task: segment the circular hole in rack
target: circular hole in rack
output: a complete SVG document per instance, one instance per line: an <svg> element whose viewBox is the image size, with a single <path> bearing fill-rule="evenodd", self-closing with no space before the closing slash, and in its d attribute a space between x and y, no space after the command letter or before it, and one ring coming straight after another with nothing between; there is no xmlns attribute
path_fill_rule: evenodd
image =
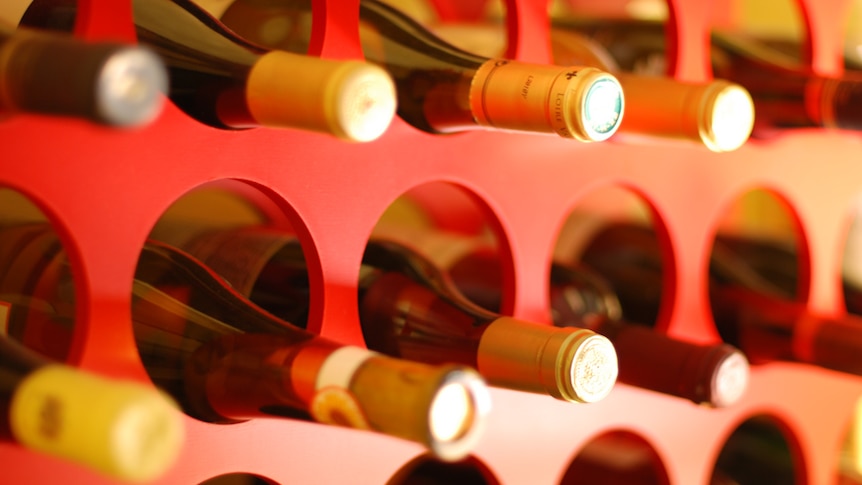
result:
<svg viewBox="0 0 862 485"><path fill-rule="evenodd" d="M714 485L749 484L801 485L807 482L804 462L798 441L789 426L777 417L766 414L758 414L745 420L727 437L716 459L710 483Z"/></svg>
<svg viewBox="0 0 862 485"><path fill-rule="evenodd" d="M473 455L456 462L443 462L426 455L423 455L411 461L399 470L387 481L386 485L497 485L501 482L496 478L487 465Z"/></svg>
<svg viewBox="0 0 862 485"><path fill-rule="evenodd" d="M664 76L668 71L665 27L669 14L667 0L618 0L598 2L587 0L553 0L548 7L553 26L551 37L554 63L564 65L591 65L611 71L621 71L647 75Z"/></svg>
<svg viewBox="0 0 862 485"><path fill-rule="evenodd" d="M237 472L220 475L206 480L200 483L199 485L277 485L277 482L276 482L255 474Z"/></svg>
<svg viewBox="0 0 862 485"><path fill-rule="evenodd" d="M647 200L633 190L620 186L607 186L593 191L580 200L565 220L558 234L554 250L551 291L551 310L554 323L561 326L584 326L593 317L623 319L628 322L661 328L669 319L667 315L674 299L673 262L664 226ZM555 281L554 273L562 275L564 271L581 277Z"/></svg>
<svg viewBox="0 0 862 485"><path fill-rule="evenodd" d="M711 309L718 332L726 342L739 346L747 342L744 349L753 362L777 359L786 351L783 339L771 337L771 333L784 331L769 325L741 327L740 319L746 318L743 312L735 311L743 305L774 307L784 301L804 302L808 299L809 271L808 250L797 218L789 202L774 191L756 187L744 193L731 202L717 225L709 260L708 281Z"/></svg>
<svg viewBox="0 0 862 485"><path fill-rule="evenodd" d="M576 455L560 480L560 485L590 485L594 484L611 485L669 485L669 477L661 458L655 449L647 440L635 433L623 430L610 430L589 441Z"/></svg>
<svg viewBox="0 0 862 485"><path fill-rule="evenodd" d="M753 45L772 56L776 56L791 63L807 61L809 56L805 23L799 4L796 0L722 0L715 3L711 9L711 25L715 33L733 38L742 43L740 45Z"/></svg>
<svg viewBox="0 0 862 485"><path fill-rule="evenodd" d="M447 182L430 182L409 190L390 204L372 231L372 237L395 241L413 248L447 274L455 286L470 300L486 309L500 313L511 313L514 293L514 271L509 249L498 220L492 215L492 211L479 196L460 186Z"/></svg>
<svg viewBox="0 0 862 485"><path fill-rule="evenodd" d="M64 361L68 358L75 330L76 308L76 295L70 262L59 236L46 215L28 196L14 189L0 187L0 332L22 343L29 348L58 361Z"/></svg>
<svg viewBox="0 0 862 485"><path fill-rule="evenodd" d="M249 182L227 179L202 184L181 196L167 208L151 230L136 267L132 304L133 329L141 361L153 382L176 398L189 415L205 421L223 423L232 422L196 397L198 393L186 393L187 388L212 384L220 378L212 377L203 385L201 376L218 375L216 356L227 353L220 337L245 333L271 332L268 321L254 317L256 306L298 327L306 327L311 300L305 256L298 231L304 229L298 217L288 205L267 189ZM262 405L260 411L279 416L304 416L288 406ZM235 375L228 385L252 387ZM244 297L257 305L233 305ZM232 289L241 297L227 296Z"/></svg>

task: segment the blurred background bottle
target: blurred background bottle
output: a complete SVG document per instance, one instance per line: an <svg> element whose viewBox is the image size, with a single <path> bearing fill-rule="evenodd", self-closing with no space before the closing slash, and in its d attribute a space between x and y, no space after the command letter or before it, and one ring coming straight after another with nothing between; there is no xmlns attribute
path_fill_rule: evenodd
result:
<svg viewBox="0 0 862 485"><path fill-rule="evenodd" d="M188 115L211 126L222 128L247 128L257 126L303 129L330 134L349 141L364 142L375 140L385 132L395 114L396 101L395 87L390 76L380 68L364 61L325 59L269 49L241 38L190 0L135 0L133 4L134 19L139 42L152 48L166 63L170 76L170 99ZM71 30L74 24L76 0L35 0L23 15L21 25Z"/></svg>
<svg viewBox="0 0 862 485"><path fill-rule="evenodd" d="M14 442L33 450L74 462L116 479L135 483L155 480L173 466L182 448L184 439L184 423L175 403L152 387L140 383L107 378L51 360L27 348L4 334L0 334L0 439ZM0 300L0 325L12 314L29 311L14 304Z"/></svg>
<svg viewBox="0 0 862 485"><path fill-rule="evenodd" d="M70 35L27 28L15 28L0 20L0 90L4 94L0 98L0 111L7 114L24 113L77 117L113 127L136 127L146 125L155 119L161 112L168 87L168 78L164 64L156 54L143 47L113 42L85 42Z"/></svg>

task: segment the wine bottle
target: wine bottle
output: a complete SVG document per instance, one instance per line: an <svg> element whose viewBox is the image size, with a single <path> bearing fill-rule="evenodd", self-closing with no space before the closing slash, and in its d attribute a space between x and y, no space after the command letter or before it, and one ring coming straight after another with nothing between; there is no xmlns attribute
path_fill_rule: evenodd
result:
<svg viewBox="0 0 862 485"><path fill-rule="evenodd" d="M784 128L807 127L822 127L855 130L862 129L862 119L857 108L862 102L862 77L849 73L842 77L822 76L800 63L796 59L751 38L725 32L713 32L711 38L710 60L713 76L736 83L744 87L752 97L757 115L753 132L755 136L768 136ZM560 28L578 30L604 45L621 65L644 72L663 72L664 66L660 59L664 57L664 23L639 20L603 20L599 22L580 21L573 19L558 20L554 23Z"/></svg>
<svg viewBox="0 0 862 485"><path fill-rule="evenodd" d="M228 423L261 417L311 417L320 422L376 431L423 444L442 460L457 460L469 453L481 435L491 401L483 379L473 370L463 366L433 366L391 358L357 347L342 345L298 328L267 313L233 290L226 282L188 254L156 241L149 241L142 250L133 282L132 314L133 328L141 359L154 384L174 396L188 414L207 422ZM51 279L36 273L68 266L63 253L56 254L59 265L18 266L0 277L5 282L30 278L62 280L64 276L54 275ZM69 315L58 314L40 321L56 327L55 336L68 334ZM18 236L18 246L27 246L26 232L0 232L0 240L9 235ZM43 223L43 234L55 234Z"/></svg>
<svg viewBox="0 0 862 485"><path fill-rule="evenodd" d="M51 360L27 348L3 334L0 341L0 439L13 442L32 450L74 462L111 477L130 482L144 482L156 479L173 465L182 447L184 427L181 415L174 402L152 387L140 383L107 378ZM21 311L14 304L0 300L0 325L12 312Z"/></svg>
<svg viewBox="0 0 862 485"><path fill-rule="evenodd" d="M586 328L607 337L614 345L618 359L619 372L617 381L668 395L680 397L711 407L726 407L738 401L747 387L749 370L746 358L739 350L728 344L700 344L673 338L637 322L623 321L620 302L608 284L596 272L581 264L553 261L550 272L550 307L553 323L559 327ZM501 307L502 268L493 248L480 238L463 236L445 231L407 231L400 228L395 231L386 231L390 236L413 242L428 257L447 272L459 290L470 300L491 311L497 312Z"/></svg>
<svg viewBox="0 0 862 485"><path fill-rule="evenodd" d="M365 250L358 288L360 322L367 347L389 355L432 364L457 363L473 367L493 385L519 390L547 394L566 401L593 402L606 398L616 380L617 360L612 344L604 337L586 329L563 329L520 320L488 311L467 300L435 265L408 247L390 240L372 239ZM278 316L284 307L308 306L308 300L294 297L305 291L288 287L308 284L298 241L291 235L274 229L251 227L246 228L205 231L186 240L182 247L230 282L242 294ZM161 238L172 239L167 230Z"/></svg>
<svg viewBox="0 0 862 485"><path fill-rule="evenodd" d="M364 61L326 59L264 48L239 37L190 0L134 0L133 11L138 40L157 52L168 66L171 88L168 96L184 112L203 123L220 128L247 128L257 126L297 128L331 134L345 140L363 142L375 140L385 132L395 114L395 88L391 78L383 69ZM35 0L22 17L22 25L65 27L71 30L75 0Z"/></svg>
<svg viewBox="0 0 862 485"><path fill-rule="evenodd" d="M450 133L483 128L554 134L587 142L605 140L615 132L623 116L624 102L622 89L614 76L593 67L561 67L483 57L463 51L440 39L418 23L386 4L375 0L363 0L360 5L360 37L365 58L385 68L394 77L398 94L398 113L403 120L421 130L432 133ZM290 23L303 12L310 16L310 3L306 0L234 0L221 15L221 21L248 41L296 52L304 52L310 39L296 35L297 30L266 29L283 19Z"/></svg>
<svg viewBox="0 0 862 485"><path fill-rule="evenodd" d="M852 315L832 317L811 312L804 302L787 298L781 289L758 275L746 262L716 240L710 263L710 293L714 323L723 340L741 349L752 363L761 364L776 361L795 361L862 376L862 364L856 356L862 349L862 318ZM660 293L640 290L644 288L661 288L661 256L657 241L649 228L625 223L611 224L592 240L580 258L609 280L615 291L626 287L629 299L620 299L624 317L628 318L629 304L633 308L632 312L646 318L657 315L660 302Z"/></svg>
<svg viewBox="0 0 862 485"><path fill-rule="evenodd" d="M147 48L113 42L85 42L70 35L27 28L14 28L0 21L0 110L9 114L26 113L83 118L100 124L118 127L135 127L149 124L161 112L168 83L166 69L160 58Z"/></svg>
<svg viewBox="0 0 862 485"><path fill-rule="evenodd" d="M752 131L754 119L754 107L750 96L746 90L737 84L718 79L708 82L684 82L662 75L646 75L623 71L606 50L596 41L575 31L556 28L550 30L553 61L559 65L588 65L610 72L619 80L625 94L626 112L617 132L628 136L630 140L635 138L676 139L696 142L715 152L733 151L743 145ZM504 31L493 24L441 24L433 27L433 31L446 40L469 51L484 55L499 55L505 48Z"/></svg>

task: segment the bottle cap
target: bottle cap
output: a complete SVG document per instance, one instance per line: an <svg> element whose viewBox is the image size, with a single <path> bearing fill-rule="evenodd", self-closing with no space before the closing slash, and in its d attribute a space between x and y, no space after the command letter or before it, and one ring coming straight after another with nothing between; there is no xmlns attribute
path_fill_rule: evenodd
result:
<svg viewBox="0 0 862 485"><path fill-rule="evenodd" d="M744 394L748 386L750 372L748 360L742 352L729 345L723 345L724 351L720 362L716 367L710 383L710 401L714 407L725 407L736 403Z"/></svg>
<svg viewBox="0 0 862 485"><path fill-rule="evenodd" d="M470 110L478 125L500 129L551 133L585 142L602 141L613 135L619 126L624 110L624 97L622 88L616 77L604 71L591 67L566 67L536 64L500 59L489 59L478 68L470 86Z"/></svg>
<svg viewBox="0 0 862 485"><path fill-rule="evenodd" d="M321 368L317 378L318 394L325 389L340 388L350 395L353 410L343 408L341 403L332 415L340 416L339 424L381 432L419 443L427 447L437 458L447 461L461 460L472 451L485 429L485 422L491 407L491 398L484 380L476 371L468 367L453 365L436 366L388 357L363 349L352 347L342 347L331 354Z"/></svg>
<svg viewBox="0 0 862 485"><path fill-rule="evenodd" d="M618 363L615 348L608 338L586 329L554 327L507 317L501 317L491 323L484 331L479 346L477 360L479 371L490 383L514 389L545 393L562 400L587 403L599 401L607 396L616 382L618 371Z"/></svg>
<svg viewBox="0 0 862 485"><path fill-rule="evenodd" d="M618 373L617 360L615 349L610 340L603 336L588 330L572 329L571 334L562 338L558 336L551 340L549 350L553 348L553 344L558 344L558 358L560 362L557 368L557 381L562 398L572 401L590 403L602 400L609 394L615 384Z"/></svg>
<svg viewBox="0 0 862 485"><path fill-rule="evenodd" d="M722 80L716 80L706 85L702 94L699 112L699 130L702 141L709 149L715 152L724 152L736 150L748 140L754 125L754 105L751 97L746 89L736 84Z"/></svg>
<svg viewBox="0 0 862 485"><path fill-rule="evenodd" d="M253 66L247 81L246 96L249 111L258 124L274 127L293 127L332 134L348 141L365 142L374 140L384 133L394 117L396 108L396 96L394 83L389 75L381 68L367 62L355 60L332 60L280 51L271 51L261 57Z"/></svg>
<svg viewBox="0 0 862 485"><path fill-rule="evenodd" d="M578 129L573 131L579 132L586 141L602 141L611 137L618 129L623 117L624 107L624 96L622 87L617 79L612 75L598 69L580 69L577 76L582 78L575 92L580 98L580 110L574 112L578 115L571 123L576 125Z"/></svg>
<svg viewBox="0 0 862 485"><path fill-rule="evenodd" d="M120 126L136 126L145 124L155 119L162 110L169 83L166 69L158 56L144 47L130 46L119 50L105 59L95 87L95 109L97 118L111 125Z"/></svg>
<svg viewBox="0 0 862 485"><path fill-rule="evenodd" d="M17 387L10 406L9 416L12 433L19 442L32 449L78 462L109 475L131 482L146 482L161 476L174 462L182 446L184 431L182 416L175 404L166 396L154 388L128 381L110 380L63 365L46 365L26 377Z"/></svg>

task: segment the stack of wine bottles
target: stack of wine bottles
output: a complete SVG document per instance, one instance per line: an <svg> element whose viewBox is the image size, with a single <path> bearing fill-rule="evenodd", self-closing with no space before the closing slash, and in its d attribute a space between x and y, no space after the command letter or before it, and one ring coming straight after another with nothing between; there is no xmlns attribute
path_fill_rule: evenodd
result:
<svg viewBox="0 0 862 485"><path fill-rule="evenodd" d="M743 483L850 481L854 452L838 453L862 389L856 287L831 274L844 225L837 216L857 195L857 75L822 72L751 38L707 30L683 7L664 23L547 14L543 0L508 0L506 24L490 15L470 24L452 14L431 20L412 18L391 1L279 0L34 0L4 29L0 45L0 107L11 116L0 121L6 163L0 186L34 202L0 204L0 328L4 421L0 460L12 464L4 479L40 483L200 483L217 476L244 471L280 483L467 481L471 483ZM742 187L766 186L785 196L805 243L796 254L758 241L715 234L716 214ZM566 259L556 257L564 219L590 191L609 184L630 190L646 200L654 227L608 220ZM170 219L166 209L201 186L221 183L249 203L256 222L231 224L229 211L202 203L188 216ZM441 184L467 195L458 202L433 195L419 202L434 221L390 226L378 223L392 200L425 184ZM707 41L701 76L681 76L673 64L684 46ZM133 38L99 34L110 23L128 26ZM804 278L787 278L786 270L809 257ZM456 2L436 0L441 13Z"/></svg>

